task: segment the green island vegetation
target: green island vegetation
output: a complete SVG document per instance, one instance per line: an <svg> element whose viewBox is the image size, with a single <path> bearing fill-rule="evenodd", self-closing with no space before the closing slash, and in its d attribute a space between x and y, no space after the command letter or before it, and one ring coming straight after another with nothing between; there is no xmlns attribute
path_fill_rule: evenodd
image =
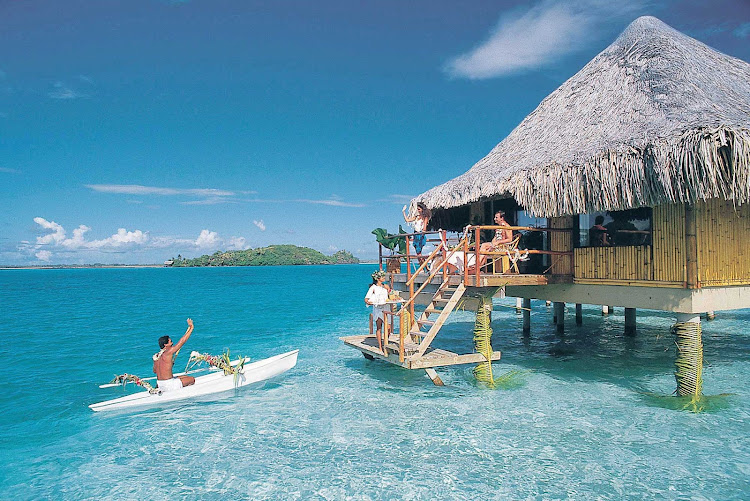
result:
<svg viewBox="0 0 750 501"><path fill-rule="evenodd" d="M205 255L191 259L186 259L181 256L172 259L171 266L176 267L231 266L260 266L293 265L346 264L358 264L360 260L347 251L341 250L329 256L325 255L314 249L292 245L273 245L266 247L234 251L218 251L210 255Z"/></svg>

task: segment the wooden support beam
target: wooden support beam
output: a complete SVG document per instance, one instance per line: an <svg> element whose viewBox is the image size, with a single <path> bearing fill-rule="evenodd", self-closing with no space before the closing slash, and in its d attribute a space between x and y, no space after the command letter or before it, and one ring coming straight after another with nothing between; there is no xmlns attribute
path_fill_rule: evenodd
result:
<svg viewBox="0 0 750 501"><path fill-rule="evenodd" d="M636 319L637 315L636 312L636 308L625 308L625 324L624 331L625 335L630 336L634 336L636 333Z"/></svg>
<svg viewBox="0 0 750 501"><path fill-rule="evenodd" d="M560 333L564 332L564 322L565 302L555 302L554 305L555 316L556 320L557 330Z"/></svg>
<svg viewBox="0 0 750 501"><path fill-rule="evenodd" d="M530 335L530 330L531 298L523 298L522 304L523 310L522 309L523 315L523 331L524 335Z"/></svg>
<svg viewBox="0 0 750 501"><path fill-rule="evenodd" d="M436 386L444 386L443 382L434 369L430 368L426 368L425 371L432 381Z"/></svg>
<svg viewBox="0 0 750 501"><path fill-rule="evenodd" d="M582 304L578 303L575 306L575 319L576 325L582 325Z"/></svg>

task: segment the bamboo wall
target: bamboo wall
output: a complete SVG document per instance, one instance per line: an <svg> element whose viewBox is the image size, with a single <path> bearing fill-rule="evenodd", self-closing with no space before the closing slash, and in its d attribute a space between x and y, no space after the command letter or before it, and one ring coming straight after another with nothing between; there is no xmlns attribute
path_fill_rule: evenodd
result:
<svg viewBox="0 0 750 501"><path fill-rule="evenodd" d="M635 281L648 281L653 280L653 268L651 260L651 246L628 246L626 247L591 247L575 249L575 271L574 278L579 279L598 279L624 281L630 282Z"/></svg>
<svg viewBox="0 0 750 501"><path fill-rule="evenodd" d="M577 282L589 283L605 279L608 283L641 281L648 282L634 285L686 287L688 276L687 263L686 212L683 204L671 204L653 207L652 234L652 246L628 247L592 247L575 249L575 262L574 277ZM698 204L694 207L696 231L698 287L750 284L750 206L734 207L731 202L715 199Z"/></svg>
<svg viewBox="0 0 750 501"><path fill-rule="evenodd" d="M653 207L652 232L653 258L653 280L661 282L669 282L685 286L686 280L686 262L685 209L683 204L670 204Z"/></svg>
<svg viewBox="0 0 750 501"><path fill-rule="evenodd" d="M550 251L570 252L573 248L572 237L572 232L550 232ZM573 272L571 264L571 260L569 256L553 256L551 258L551 265L550 272L555 275L571 275ZM564 217L549 218L549 228L572 228L574 223L574 216L564 216Z"/></svg>
<svg viewBox="0 0 750 501"><path fill-rule="evenodd" d="M696 218L698 265L698 280L701 286L712 286L750 284L750 206L747 205L735 208L731 201L714 199L697 205Z"/></svg>

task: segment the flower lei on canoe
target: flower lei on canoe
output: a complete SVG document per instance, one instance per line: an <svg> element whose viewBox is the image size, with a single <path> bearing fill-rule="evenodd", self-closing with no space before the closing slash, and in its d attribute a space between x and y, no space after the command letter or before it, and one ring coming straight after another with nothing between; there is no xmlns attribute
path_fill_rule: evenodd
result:
<svg viewBox="0 0 750 501"><path fill-rule="evenodd" d="M185 371L186 372L192 367L200 363L207 363L209 366L214 367L223 371L225 375L233 374L235 385L237 382L238 378L242 371L246 358L241 356L237 360L236 364L232 365L229 353L229 350L228 350L220 356L211 355L207 353L202 354L196 351L191 352Z"/></svg>
<svg viewBox="0 0 750 501"><path fill-rule="evenodd" d="M154 388L151 384L135 375L126 373L117 376L108 383L111 384L121 384L124 386L128 383L133 383L146 389L151 394L161 394L161 390Z"/></svg>

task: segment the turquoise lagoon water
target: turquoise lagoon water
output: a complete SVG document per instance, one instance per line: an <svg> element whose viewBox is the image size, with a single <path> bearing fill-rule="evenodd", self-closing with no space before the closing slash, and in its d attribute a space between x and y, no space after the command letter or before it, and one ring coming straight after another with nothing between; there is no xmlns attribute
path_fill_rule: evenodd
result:
<svg viewBox="0 0 750 501"><path fill-rule="evenodd" d="M545 303L533 301L532 336L525 341L512 299L496 301L493 322L495 347L504 353L494 372L525 371L519 387L493 391L475 385L469 366L440 369L446 387L434 387L422 371L408 371L364 358L337 338L368 330L363 300L372 266L189 269L16 270L0 272L0 458L0 497L8 499L573 499L750 499L750 310L721 313L714 322L704 322L705 394L729 393L700 413L672 410L647 394L669 394L674 391L672 317L661 312L639 311L637 338L622 336L622 313L603 318L596 307L584 308L584 327L575 327L570 309L566 336L556 336ZM149 377L158 335L181 336L188 316L195 320L196 330L175 366L184 367L189 349L219 353L225 348L258 359L299 347L298 367L263 386L230 392L215 399L126 412L92 413L86 405L123 394L123 390L96 387L122 371ZM460 352L471 352L472 312L458 312L439 335L440 346Z"/></svg>

